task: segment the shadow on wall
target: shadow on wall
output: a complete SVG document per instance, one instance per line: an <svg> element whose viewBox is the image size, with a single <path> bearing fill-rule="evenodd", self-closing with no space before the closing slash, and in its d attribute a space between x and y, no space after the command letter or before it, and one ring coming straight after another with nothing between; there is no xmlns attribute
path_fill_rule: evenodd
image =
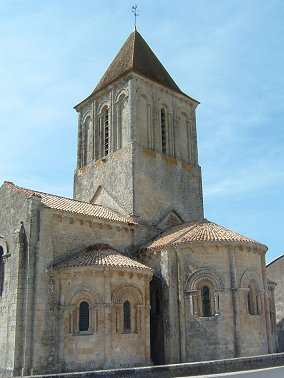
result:
<svg viewBox="0 0 284 378"><path fill-rule="evenodd" d="M279 322L278 322L277 326L278 344L279 349L278 352L284 352L284 319L283 319Z"/></svg>

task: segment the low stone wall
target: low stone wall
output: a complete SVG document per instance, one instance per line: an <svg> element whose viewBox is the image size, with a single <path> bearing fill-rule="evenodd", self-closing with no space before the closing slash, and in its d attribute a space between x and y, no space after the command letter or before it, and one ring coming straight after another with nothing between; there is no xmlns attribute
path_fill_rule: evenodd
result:
<svg viewBox="0 0 284 378"><path fill-rule="evenodd" d="M90 371L82 372L32 376L34 378L86 378L99 378L108 377L125 378L129 377L142 378L148 377L155 378L155 377L159 378L180 377L231 372L265 368L284 365L284 353L279 353L277 354L273 354L258 356L237 358L231 359L178 364L144 367L122 369L118 369L99 371Z"/></svg>

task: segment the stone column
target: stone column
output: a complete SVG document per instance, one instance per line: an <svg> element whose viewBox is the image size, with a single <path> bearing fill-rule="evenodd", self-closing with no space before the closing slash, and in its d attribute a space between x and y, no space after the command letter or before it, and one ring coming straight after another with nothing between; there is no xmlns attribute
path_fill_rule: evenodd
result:
<svg viewBox="0 0 284 378"><path fill-rule="evenodd" d="M78 125L77 148L77 168L80 168L82 165L82 132L81 117L81 113L79 113L78 120Z"/></svg>
<svg viewBox="0 0 284 378"><path fill-rule="evenodd" d="M191 128L192 132L191 134L192 144L191 142L192 148L192 163L195 165L199 164L198 163L198 152L197 139L196 122L196 118L195 109L193 109L192 112L192 124Z"/></svg>
<svg viewBox="0 0 284 378"><path fill-rule="evenodd" d="M266 326L267 343L268 347L268 353L272 353L273 351L272 338L271 326L269 310L268 289L266 273L265 255L264 252L261 256L262 277L262 279L264 290L264 311Z"/></svg>
<svg viewBox="0 0 284 378"><path fill-rule="evenodd" d="M27 268L25 287L25 301L23 319L22 320L25 324L25 331L23 353L23 358L22 375L32 375L33 359L33 336L34 332L35 304L35 296L36 288L35 284L36 280L38 246L40 227L39 209L40 203L40 199L34 196L30 199L29 212L29 235L27 251Z"/></svg>
<svg viewBox="0 0 284 378"><path fill-rule="evenodd" d="M114 100L114 90L112 89L110 93L110 97L109 122L109 152L110 154L115 151L115 124L114 120L115 118L114 105L115 107Z"/></svg>
<svg viewBox="0 0 284 378"><path fill-rule="evenodd" d="M191 145L192 141L191 130L191 125L190 120L189 122L187 118L186 120L186 126L187 142L187 156L188 162L192 163L192 156Z"/></svg>
<svg viewBox="0 0 284 378"><path fill-rule="evenodd" d="M182 256L176 248L177 276L178 298L179 314L180 336L180 362L186 362L186 321L185 315L184 284L185 280L184 273L184 265L181 256Z"/></svg>
<svg viewBox="0 0 284 378"><path fill-rule="evenodd" d="M110 368L110 362L112 358L112 309L111 286L111 272L109 271L104 271L104 341L105 345L104 368Z"/></svg>
<svg viewBox="0 0 284 378"><path fill-rule="evenodd" d="M231 287L232 301L233 311L234 333L234 352L235 356L233 357L239 357L241 352L240 337L240 305L239 290L237 280L237 276L235 258L235 252L234 248L230 247L228 252L229 254L230 273Z"/></svg>
<svg viewBox="0 0 284 378"><path fill-rule="evenodd" d="M144 330L144 335L145 355L145 362L150 364L151 360L150 339L150 287L149 282L151 278L152 277L146 276L144 282L145 286L145 298L144 303L145 301L145 306L143 311L141 307L143 317L141 316L140 326L140 330ZM141 324L142 318L144 322L144 326Z"/></svg>
<svg viewBox="0 0 284 378"><path fill-rule="evenodd" d="M16 247L14 253L18 259L18 276L17 274L18 285L16 297L16 302L17 306L16 311L16 326L15 339L16 341L15 346L14 369L13 375L21 375L21 369L23 365L23 360L25 328L24 318L25 296L25 289L27 270L27 239L25 229L22 222L20 229L16 231ZM5 263L7 258L11 256L7 255L9 256L5 256L4 263Z"/></svg>
<svg viewBox="0 0 284 378"><path fill-rule="evenodd" d="M92 102L92 158L93 162L96 158L95 159L96 153L96 119L97 121L96 114L96 103L94 99Z"/></svg>
<svg viewBox="0 0 284 378"><path fill-rule="evenodd" d="M129 81L129 142L132 143L136 141L136 85L135 78L131 78Z"/></svg>

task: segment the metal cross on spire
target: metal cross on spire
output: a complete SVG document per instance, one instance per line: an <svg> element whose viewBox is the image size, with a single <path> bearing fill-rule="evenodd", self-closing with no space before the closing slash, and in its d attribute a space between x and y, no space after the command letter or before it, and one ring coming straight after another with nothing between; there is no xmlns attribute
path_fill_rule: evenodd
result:
<svg viewBox="0 0 284 378"><path fill-rule="evenodd" d="M136 29L137 23L137 16L139 16L138 12L137 14L138 5L136 4L132 6L131 10L134 15L134 24L135 32L137 28Z"/></svg>

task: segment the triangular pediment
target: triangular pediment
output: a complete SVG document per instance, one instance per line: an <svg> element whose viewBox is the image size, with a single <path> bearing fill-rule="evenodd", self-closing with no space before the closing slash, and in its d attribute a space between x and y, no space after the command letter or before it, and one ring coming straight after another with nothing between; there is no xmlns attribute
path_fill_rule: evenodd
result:
<svg viewBox="0 0 284 378"><path fill-rule="evenodd" d="M118 202L118 201L111 196L107 191L106 189L101 186L100 185L96 191L96 192L91 201L92 204L99 205L113 210L121 214L126 215L127 215L126 211L123 208Z"/></svg>
<svg viewBox="0 0 284 378"><path fill-rule="evenodd" d="M184 222L180 216L178 215L176 211L172 210L164 217L163 217L157 225L158 228L163 231L167 229L184 223Z"/></svg>

